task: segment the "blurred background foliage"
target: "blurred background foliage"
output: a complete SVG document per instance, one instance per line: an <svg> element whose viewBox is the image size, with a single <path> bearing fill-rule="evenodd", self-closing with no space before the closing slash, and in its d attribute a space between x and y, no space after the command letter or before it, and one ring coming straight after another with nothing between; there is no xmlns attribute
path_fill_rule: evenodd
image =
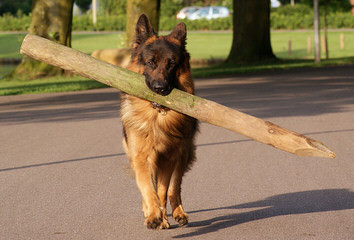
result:
<svg viewBox="0 0 354 240"><path fill-rule="evenodd" d="M124 31L126 26L126 0L96 0L99 2L97 26L93 26L91 7L92 0L75 0L75 3L80 10L80 14L75 14L73 20L73 31ZM288 30L301 29L311 29L313 26L313 13L312 6L313 0L294 0L296 5L290 5L290 0L279 0L282 4L280 7L271 9L271 29L275 30L280 29ZM29 26L31 10L31 0L0 0L0 31L26 31ZM160 27L162 31L172 29L180 20L176 20L176 15L183 7L190 6L224 6L228 7L232 15L232 9L233 0L161 0ZM354 28L354 16L352 16L350 11L351 7L349 0L320 0L320 6L327 6L327 19L329 28ZM210 20L197 20L191 21L187 20L183 20L187 25L189 30L232 30L232 16L226 18ZM323 14L323 10L319 13Z"/></svg>

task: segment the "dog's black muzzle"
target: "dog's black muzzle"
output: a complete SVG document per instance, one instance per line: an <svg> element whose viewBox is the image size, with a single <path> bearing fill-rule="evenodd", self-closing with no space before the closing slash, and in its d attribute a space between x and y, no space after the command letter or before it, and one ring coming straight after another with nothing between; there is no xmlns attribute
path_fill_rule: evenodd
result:
<svg viewBox="0 0 354 240"><path fill-rule="evenodd" d="M150 79L150 81L146 78L145 80L146 84L149 88L149 89L158 94L164 96L168 95L172 90L173 89L168 83L168 81L157 81L159 80L151 81Z"/></svg>
<svg viewBox="0 0 354 240"><path fill-rule="evenodd" d="M171 90L167 82L163 81L155 81L152 83L151 90L160 95L164 95L162 96L168 95L171 91Z"/></svg>

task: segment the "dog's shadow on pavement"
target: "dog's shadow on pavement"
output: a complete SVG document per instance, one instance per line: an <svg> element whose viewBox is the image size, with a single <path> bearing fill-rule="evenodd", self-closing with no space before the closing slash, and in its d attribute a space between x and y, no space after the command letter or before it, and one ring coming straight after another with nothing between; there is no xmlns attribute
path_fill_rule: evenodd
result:
<svg viewBox="0 0 354 240"><path fill-rule="evenodd" d="M195 228L195 231L175 236L173 238L179 238L203 235L210 232L214 232L244 223L278 216L298 214L302 214L333 211L350 209L354 209L354 192L352 192L348 189L328 189L324 190L318 190L290 193L273 196L260 201L252 202L238 205L209 209L205 209L188 212L191 215L203 212L222 210L233 210L251 208L262 208L260 209L246 212L229 214L212 218L210 219L189 223L188 228L192 229Z"/></svg>

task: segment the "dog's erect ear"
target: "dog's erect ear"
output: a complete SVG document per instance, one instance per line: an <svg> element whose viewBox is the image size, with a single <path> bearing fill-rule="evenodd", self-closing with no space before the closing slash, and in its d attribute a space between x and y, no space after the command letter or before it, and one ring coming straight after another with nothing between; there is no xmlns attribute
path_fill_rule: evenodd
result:
<svg viewBox="0 0 354 240"><path fill-rule="evenodd" d="M182 43L184 44L186 40L186 33L187 35L186 25L182 22L176 25L176 26L169 36L178 40Z"/></svg>
<svg viewBox="0 0 354 240"><path fill-rule="evenodd" d="M136 27L135 38L135 42L137 43L141 43L148 39L150 37L156 34L153 29L148 18L145 14L142 14L139 18Z"/></svg>

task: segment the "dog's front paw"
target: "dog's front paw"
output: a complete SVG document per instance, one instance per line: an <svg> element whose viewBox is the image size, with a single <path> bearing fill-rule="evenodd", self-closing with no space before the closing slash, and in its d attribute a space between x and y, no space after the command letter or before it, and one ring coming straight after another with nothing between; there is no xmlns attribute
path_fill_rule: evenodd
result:
<svg viewBox="0 0 354 240"><path fill-rule="evenodd" d="M188 217L185 213L185 215L176 216L175 219L175 221L180 225L178 226L183 226L187 224L188 224Z"/></svg>
<svg viewBox="0 0 354 240"><path fill-rule="evenodd" d="M188 215L183 211L182 206L181 208L180 206L176 208L173 213L173 217L175 220L179 225L179 226L183 226L187 224L188 224Z"/></svg>
<svg viewBox="0 0 354 240"><path fill-rule="evenodd" d="M160 229L160 226L162 222L162 218L161 217L157 217L153 216L155 217L150 217L146 218L145 223L145 225L148 227L146 228L153 229Z"/></svg>

